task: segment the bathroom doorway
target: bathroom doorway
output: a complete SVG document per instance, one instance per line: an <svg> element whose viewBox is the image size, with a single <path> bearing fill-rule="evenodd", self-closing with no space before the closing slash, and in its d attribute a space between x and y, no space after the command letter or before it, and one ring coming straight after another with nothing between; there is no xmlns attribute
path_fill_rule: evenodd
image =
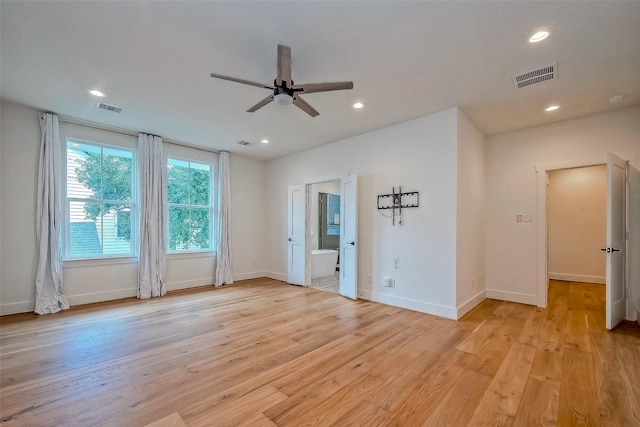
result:
<svg viewBox="0 0 640 427"><path fill-rule="evenodd" d="M340 225L341 211L340 180L333 180L325 182L310 184L310 216L309 220L310 228L309 232L310 236L309 254L310 266L311 287L328 292L339 293L340 277L339 279Z"/></svg>

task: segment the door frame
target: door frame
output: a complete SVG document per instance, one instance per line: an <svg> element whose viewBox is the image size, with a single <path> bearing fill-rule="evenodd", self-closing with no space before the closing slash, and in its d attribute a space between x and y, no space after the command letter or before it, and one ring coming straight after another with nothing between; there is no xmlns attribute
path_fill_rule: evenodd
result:
<svg viewBox="0 0 640 427"><path fill-rule="evenodd" d="M543 308L547 307L548 292L548 256L547 249L548 245L547 232L547 192L548 172L554 170L575 168L600 165L606 164L606 153L602 156L553 162L534 166L537 177L537 279L537 306Z"/></svg>
<svg viewBox="0 0 640 427"><path fill-rule="evenodd" d="M306 224L305 229L305 286L308 286L311 282L310 259L311 237L309 227L310 221L312 221L311 214L312 210L310 205L311 203L311 186L314 184L320 184L325 182L334 181L340 182L342 176L338 175L332 175L323 177L313 178L303 180L303 184L305 185L305 194L306 200L305 204L306 208L305 219Z"/></svg>

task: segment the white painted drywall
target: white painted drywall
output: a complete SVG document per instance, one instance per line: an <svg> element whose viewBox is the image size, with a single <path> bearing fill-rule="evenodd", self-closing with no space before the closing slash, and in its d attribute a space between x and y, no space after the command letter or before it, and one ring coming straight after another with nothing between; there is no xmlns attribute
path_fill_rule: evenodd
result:
<svg viewBox="0 0 640 427"><path fill-rule="evenodd" d="M605 263L606 259L600 248L606 246L606 165L554 170L548 172L549 182L547 193L548 271L550 279L604 284L606 279Z"/></svg>
<svg viewBox="0 0 640 427"><path fill-rule="evenodd" d="M640 162L638 147L640 143L640 106L556 123L488 137L486 143L486 276L487 296L491 297L536 304L537 300L537 182L536 165L583 159L601 159L606 162L606 152L612 152L636 165ZM533 223L516 223L516 214L535 214Z"/></svg>
<svg viewBox="0 0 640 427"><path fill-rule="evenodd" d="M364 298L449 317L456 317L456 256L457 122L458 110L455 108L407 122L271 161L267 165L267 192L270 196L267 269L272 277L285 278L286 268L287 187L327 176L343 176L349 173L359 175L358 206L358 292ZM403 209L403 225L391 226L390 211L377 211L377 195L391 193L392 187L402 186L403 191L420 191L420 208ZM391 276L395 281L395 288L383 288L384 276ZM399 269L394 269L393 258L400 258ZM372 283L366 281L370 276Z"/></svg>
<svg viewBox="0 0 640 427"><path fill-rule="evenodd" d="M35 195L40 137L38 111L11 104L2 104L2 135L2 184L1 260L0 314L29 311L33 309L35 293L34 288L36 261L35 238ZM234 278L241 279L265 276L265 238L266 220L264 208L266 201L264 182L265 162L232 154L230 164L232 198L231 203L231 235ZM72 305L135 296L137 283L137 264L135 258L114 260L99 260L64 262L64 287ZM167 265L167 290L212 284L215 262L212 253L169 255ZM115 144L136 147L136 137L75 125L61 124L61 137L71 133L76 137L99 141ZM215 160L214 154L167 144L165 151L189 157L196 152Z"/></svg>
<svg viewBox="0 0 640 427"><path fill-rule="evenodd" d="M457 227L456 242L457 248L456 301L459 318L485 298L485 237L484 233L485 215L485 137L469 119L459 110L458 114L457 195Z"/></svg>

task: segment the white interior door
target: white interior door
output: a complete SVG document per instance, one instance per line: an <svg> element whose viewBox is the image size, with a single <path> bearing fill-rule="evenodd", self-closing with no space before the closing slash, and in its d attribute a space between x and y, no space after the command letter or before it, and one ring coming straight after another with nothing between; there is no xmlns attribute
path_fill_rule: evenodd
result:
<svg viewBox="0 0 640 427"><path fill-rule="evenodd" d="M627 162L610 153L607 156L607 228L606 247L602 250L606 252L606 328L611 329L624 319L626 314L625 275L626 227L626 209L625 205Z"/></svg>
<svg viewBox="0 0 640 427"><path fill-rule="evenodd" d="M287 268L287 283L298 285L304 286L305 282L305 266L306 262L305 233L306 207L306 185L295 185L288 187L288 223Z"/></svg>
<svg viewBox="0 0 640 427"><path fill-rule="evenodd" d="M341 179L341 197L340 248L340 294L353 299L357 299L357 249L358 245L357 238L357 176L351 175Z"/></svg>

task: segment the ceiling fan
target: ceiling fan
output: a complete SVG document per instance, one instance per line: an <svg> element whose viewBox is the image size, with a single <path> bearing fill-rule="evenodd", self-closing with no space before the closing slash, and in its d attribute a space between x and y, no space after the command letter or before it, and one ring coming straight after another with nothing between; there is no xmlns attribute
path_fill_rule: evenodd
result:
<svg viewBox="0 0 640 427"><path fill-rule="evenodd" d="M254 112L275 100L279 104L287 105L292 103L299 108L311 116L316 117L320 113L300 97L301 94L351 89L353 89L353 81L337 82L313 83L296 85L291 78L291 48L284 45L278 44L277 49L277 74L275 79L273 85L268 85L234 77L211 73L211 77L235 82L272 90L274 92L262 100L252 107L247 110L247 112Z"/></svg>

